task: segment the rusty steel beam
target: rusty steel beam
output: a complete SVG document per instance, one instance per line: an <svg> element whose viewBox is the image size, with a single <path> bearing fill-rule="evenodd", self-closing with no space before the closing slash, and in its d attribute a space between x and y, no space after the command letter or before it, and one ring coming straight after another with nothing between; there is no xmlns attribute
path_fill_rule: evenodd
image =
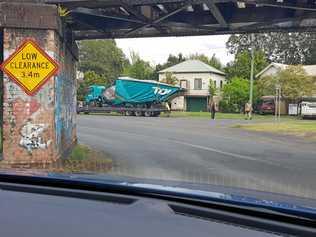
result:
<svg viewBox="0 0 316 237"><path fill-rule="evenodd" d="M184 0L107 0L99 1L79 0L37 0L45 3L54 4L62 4L69 5L74 4L72 5L88 4L92 5L93 4L98 4L98 5L102 4L105 6L120 6L121 4L125 4L138 6L143 5L152 5L163 4L178 3L182 3L186 1ZM236 2L236 0L214 0L213 2L215 3L219 3ZM204 3L204 0L190 0L192 4L199 4Z"/></svg>
<svg viewBox="0 0 316 237"><path fill-rule="evenodd" d="M216 19L221 26L223 27L227 27L228 25L222 14L218 8L213 0L205 0L205 3L210 10L212 14Z"/></svg>
<svg viewBox="0 0 316 237"><path fill-rule="evenodd" d="M112 15L107 13L103 13L102 11L98 9L81 8L77 8L73 10L72 9L71 13L77 13L91 16L101 18L108 19L112 19L121 21L125 21L130 22L143 24L144 22L140 20L134 18L123 16Z"/></svg>
<svg viewBox="0 0 316 237"><path fill-rule="evenodd" d="M190 4L186 4L181 7L173 11L168 13L161 17L153 21L152 24L158 24L159 22L163 21L168 18L182 11L186 8L187 8L188 5L190 5ZM138 27L126 33L126 36L131 35L136 32L141 30L152 25L151 24L150 22L149 24L147 24L141 27Z"/></svg>
<svg viewBox="0 0 316 237"><path fill-rule="evenodd" d="M266 26L268 27L248 30L241 30L237 28L232 27L232 29L223 29L219 28L214 30L200 30L200 29L180 31L174 31L167 33L162 34L152 30L146 32L142 32L142 34L134 34L127 36L125 31L111 31L103 33L97 32L97 31L75 32L75 40L93 39L126 38L133 38L156 37L165 37L178 36L176 37L185 36L213 35L236 34L253 33L276 32L316 32L316 27L289 27L291 28L273 27L275 26L270 27Z"/></svg>
<svg viewBox="0 0 316 237"><path fill-rule="evenodd" d="M246 4L250 4L254 5L258 7L270 7L288 9L298 10L307 11L316 11L316 7L315 4L309 4L304 0L300 0L300 2L295 4L286 2L278 2L274 0L239 0L239 2L245 2Z"/></svg>

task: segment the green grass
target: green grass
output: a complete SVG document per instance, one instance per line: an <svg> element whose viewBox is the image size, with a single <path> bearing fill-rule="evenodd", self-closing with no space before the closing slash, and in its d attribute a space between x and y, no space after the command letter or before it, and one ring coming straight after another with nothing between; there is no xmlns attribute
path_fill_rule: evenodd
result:
<svg viewBox="0 0 316 237"><path fill-rule="evenodd" d="M3 168L7 169L8 168L28 168L34 170L41 170L59 173L76 173L81 172L104 173L109 172L112 168L112 161L109 155L103 152L100 152L87 146L81 145L79 144L74 147L70 155L66 158L61 158L56 161L52 163L35 163L25 162L10 164L4 161L0 161L0 169Z"/></svg>
<svg viewBox="0 0 316 237"><path fill-rule="evenodd" d="M72 151L68 159L71 160L84 161L82 160L90 159L88 158L92 155L90 153L92 152L89 147L82 145L76 145Z"/></svg>
<svg viewBox="0 0 316 237"><path fill-rule="evenodd" d="M170 117L183 117L202 118L210 118L211 116L209 112L183 112L173 111L172 113L171 111ZM241 120L245 119L245 115L244 114L236 113L223 113L220 112L216 113L216 119L232 119ZM274 116L272 115L258 115L257 114L253 115L253 117L254 120L271 120L271 122L274 118ZM287 116L283 116L283 119L290 120L294 118ZM162 117L168 116L166 114L162 114Z"/></svg>
<svg viewBox="0 0 316 237"><path fill-rule="evenodd" d="M187 117L188 118L209 118L211 117L210 112L187 112L177 111L173 111L170 113L161 113L160 117L166 117L183 118ZM245 115L244 114L236 113L225 113L217 112L216 115L216 119L232 119L241 120L245 119ZM261 115L255 114L254 113L253 118L254 121L258 120L273 121L275 116L271 115ZM110 112L112 113L90 113L90 115L111 116L122 116L121 114L114 112ZM291 120L295 119L295 117L287 116L282 116L283 121L284 120Z"/></svg>
<svg viewBox="0 0 316 237"><path fill-rule="evenodd" d="M61 172L73 173L76 172L86 172L84 171L93 172L106 172L110 170L112 166L112 161L109 156L103 152L97 151L87 146L78 144L74 148L68 158L57 162L57 167L58 167L56 171Z"/></svg>
<svg viewBox="0 0 316 237"><path fill-rule="evenodd" d="M301 120L295 119L297 120L291 119L293 120L287 120L279 122L281 123L273 122L254 123L252 124L241 124L233 126L236 128L240 128L245 129L251 131L272 133L286 135L291 135L299 137L301 137L314 140L316 139L316 121L307 121Z"/></svg>

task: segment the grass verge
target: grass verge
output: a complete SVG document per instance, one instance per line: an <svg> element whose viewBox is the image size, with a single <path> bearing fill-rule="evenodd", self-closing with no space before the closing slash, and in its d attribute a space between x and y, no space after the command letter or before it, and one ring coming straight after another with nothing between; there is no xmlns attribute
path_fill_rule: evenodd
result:
<svg viewBox="0 0 316 237"><path fill-rule="evenodd" d="M74 173L83 172L104 173L110 171L112 167L112 161L107 154L103 152L97 151L89 147L84 145L80 144L76 145L67 159L61 159L51 165L50 170L52 171L59 172Z"/></svg>
<svg viewBox="0 0 316 237"><path fill-rule="evenodd" d="M233 127L237 128L241 128L250 131L261 132L265 132L284 135L290 135L304 138L309 139L316 140L316 123L315 121L293 120L290 120L286 121L281 121L280 123L272 122L257 123L249 124L242 124L234 125Z"/></svg>
<svg viewBox="0 0 316 237"><path fill-rule="evenodd" d="M97 151L89 147L84 145L78 144L74 148L68 158L60 159L52 163L46 163L26 161L17 162L13 163L9 163L5 161L0 162L0 168L7 169L29 169L32 171L43 171L61 173L104 173L109 172L112 168L112 159L111 161L110 156L102 152Z"/></svg>
<svg viewBox="0 0 316 237"><path fill-rule="evenodd" d="M209 112L187 112L173 111L172 113L171 111L170 117L183 117L202 118L210 118L211 116ZM216 115L216 119L232 119L241 120L245 118L245 115L240 113L225 113L217 112ZM271 120L271 122L274 118L274 116L272 115L264 115L254 114L253 117L254 120ZM293 118L294 117L287 116L283 116L284 119L288 120L292 120ZM164 117L167 115L162 114L162 117Z"/></svg>

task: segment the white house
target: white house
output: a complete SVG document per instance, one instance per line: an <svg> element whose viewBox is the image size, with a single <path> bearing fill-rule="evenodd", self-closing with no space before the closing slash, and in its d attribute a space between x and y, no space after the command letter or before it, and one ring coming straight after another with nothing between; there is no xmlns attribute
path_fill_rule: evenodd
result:
<svg viewBox="0 0 316 237"><path fill-rule="evenodd" d="M272 63L270 64L256 75L257 80L266 76L270 76L274 75L279 72L279 71L284 70L291 65L276 63ZM305 70L308 75L312 76L316 76L316 65L302 65L303 69Z"/></svg>
<svg viewBox="0 0 316 237"><path fill-rule="evenodd" d="M214 82L219 92L223 86L225 82L225 73L217 69L198 60L188 60L173 66L165 69L159 72L159 81L163 81L165 78L167 73L170 73L178 79L178 85L187 90L184 95L176 98L171 102L171 107L173 110L196 111L206 111L209 100L210 95L209 91L210 79Z"/></svg>

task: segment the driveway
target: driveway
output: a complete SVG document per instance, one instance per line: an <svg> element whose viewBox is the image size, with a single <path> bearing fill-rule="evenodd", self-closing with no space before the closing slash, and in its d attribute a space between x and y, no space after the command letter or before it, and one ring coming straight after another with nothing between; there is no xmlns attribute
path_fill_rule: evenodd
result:
<svg viewBox="0 0 316 237"><path fill-rule="evenodd" d="M274 136L248 132L235 128L230 128L233 124L245 122L233 120L217 120L213 121L203 118L156 118L79 115L78 120L78 134L79 142L108 153L112 156L115 165L112 174L117 175L144 178L204 183L234 187L240 187L316 198L316 153L315 144L288 137Z"/></svg>

